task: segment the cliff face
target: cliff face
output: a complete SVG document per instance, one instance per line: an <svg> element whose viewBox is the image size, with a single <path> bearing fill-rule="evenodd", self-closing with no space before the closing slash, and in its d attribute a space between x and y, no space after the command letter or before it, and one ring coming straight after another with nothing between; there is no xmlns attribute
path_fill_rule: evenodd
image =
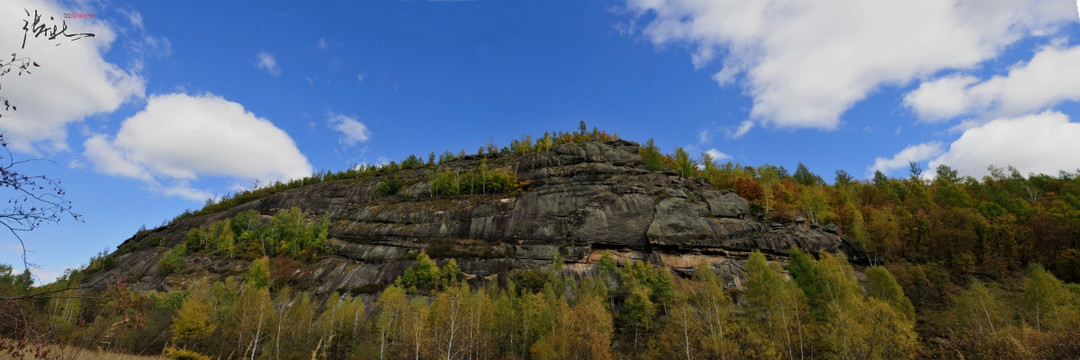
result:
<svg viewBox="0 0 1080 360"><path fill-rule="evenodd" d="M410 184L395 196L376 198L373 192L380 178L331 181L283 192L213 215L183 220L155 230L140 233L126 241L136 244L164 239L165 246L130 246L139 250L113 254L119 266L109 271L89 274L87 283L98 288L122 279L142 290L165 289L199 277L218 277L242 272L247 263L189 255L183 271L168 277L161 276L155 265L167 247L178 244L190 229L250 209L269 215L280 209L295 207L316 214L326 214L331 220L330 236L337 254L298 268L287 277L317 291L364 291L390 282L412 264L414 255L422 250L437 259L456 258L467 278L489 278L516 268L545 265L559 251L567 261L566 270L580 275L595 271L594 265L604 251L619 257L649 261L689 275L700 262L706 261L728 280L728 286L739 288L743 262L749 252L756 249L775 257L784 257L793 245L811 252L843 252L856 263L866 256L853 243L840 237L834 225L819 226L806 223L765 223L751 216L748 202L732 192L718 191L702 179L685 179L674 172L646 172L635 143L616 141L606 143L590 142L560 145L549 151L517 157L504 156L490 160L492 165L512 168L525 186L515 195L430 196L425 169L402 170L398 176ZM462 171L478 165L479 159L469 158L448 165Z"/></svg>

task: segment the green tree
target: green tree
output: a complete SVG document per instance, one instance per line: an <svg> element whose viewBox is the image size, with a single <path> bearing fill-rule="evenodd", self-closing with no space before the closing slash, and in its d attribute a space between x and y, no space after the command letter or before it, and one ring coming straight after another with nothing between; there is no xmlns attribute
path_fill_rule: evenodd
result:
<svg viewBox="0 0 1080 360"><path fill-rule="evenodd" d="M755 250L749 257L745 265L747 279L745 296L747 303L746 309L750 326L751 336L761 339L767 352L759 356L766 358L785 357L791 359L807 357L807 340L805 336L806 305L802 291L793 283L785 281L778 266L769 264L762 253Z"/></svg>
<svg viewBox="0 0 1080 360"><path fill-rule="evenodd" d="M1009 324L1009 316L1005 305L995 296L990 291L981 281L975 280L968 289L964 290L956 299L950 310L952 317L958 328L977 333L982 336L986 336L1006 328Z"/></svg>
<svg viewBox="0 0 1080 360"><path fill-rule="evenodd" d="M390 174L392 175L388 176L380 182L378 184L375 190L375 195L381 197L396 195L405 184L394 174Z"/></svg>
<svg viewBox="0 0 1080 360"><path fill-rule="evenodd" d="M708 264L704 262L698 266L689 288L690 298L690 303L696 310L698 320L704 322L700 344L703 357L722 360L736 356L738 349L734 340L737 329L735 314L735 306L731 298L724 289L723 281L712 269Z"/></svg>
<svg viewBox="0 0 1080 360"><path fill-rule="evenodd" d="M182 269L186 253L186 247L184 244L180 244L167 251L157 264L157 266L163 275L169 275Z"/></svg>
<svg viewBox="0 0 1080 360"><path fill-rule="evenodd" d="M421 252L417 257L417 259L413 266L407 269L400 279L401 285L411 292L429 292L437 290L443 286L443 282L444 276L435 262L425 253Z"/></svg>
<svg viewBox="0 0 1080 360"><path fill-rule="evenodd" d="M409 306L404 289L392 284L381 293L375 305L377 313L376 325L379 359L386 359L389 354L404 352L399 343L405 336L404 319L408 316Z"/></svg>
<svg viewBox="0 0 1080 360"><path fill-rule="evenodd" d="M676 149L675 156L674 156L676 165L681 175L685 177L688 177L694 174L695 169L694 164L689 155L682 147Z"/></svg>
<svg viewBox="0 0 1080 360"><path fill-rule="evenodd" d="M1022 301L1025 309L1025 318L1040 331L1044 329L1053 330L1069 328L1075 328L1080 320L1078 312L1080 308L1076 295L1067 290L1064 283L1045 270L1041 265L1033 264L1029 268Z"/></svg>
<svg viewBox="0 0 1080 360"><path fill-rule="evenodd" d="M0 264L0 296L5 296L24 295L28 294L33 282L32 276L29 270L25 270L20 274L14 274L12 266L5 264Z"/></svg>
<svg viewBox="0 0 1080 360"><path fill-rule="evenodd" d="M866 269L866 274L868 286L868 295L884 301L906 317L910 321L915 321L915 316L914 307L910 299L904 294L902 289L890 272L885 267L879 266L874 266Z"/></svg>
<svg viewBox="0 0 1080 360"><path fill-rule="evenodd" d="M436 294L431 306L431 311L429 315L429 323L431 334L431 340L434 346L438 358L449 360L457 357L467 349L462 342L468 329L465 312L470 291L467 285L458 284Z"/></svg>
<svg viewBox="0 0 1080 360"><path fill-rule="evenodd" d="M835 175L834 184L838 187L845 187L855 182L854 177L850 175L847 171L840 169L842 170L836 170Z"/></svg>
<svg viewBox="0 0 1080 360"><path fill-rule="evenodd" d="M825 183L821 176L815 174L808 169L804 164L800 162L795 172L792 176L792 179L795 183L806 186L823 186Z"/></svg>
<svg viewBox="0 0 1080 360"><path fill-rule="evenodd" d="M639 149L639 154L644 164L646 170L651 171L660 171L667 170L668 168L664 161L664 155L661 153L659 148L655 145L654 140L650 138L646 144L646 146Z"/></svg>
<svg viewBox="0 0 1080 360"><path fill-rule="evenodd" d="M824 285L818 274L814 259L797 247L793 247L789 254L789 260L787 265L787 269L793 280L802 291L808 303L811 314L817 319L822 320L825 318L827 310L825 307L827 300Z"/></svg>
<svg viewBox="0 0 1080 360"><path fill-rule="evenodd" d="M841 358L889 359L900 358L911 358L917 345L913 319L892 306L890 302L902 303L903 294L897 288L889 289L881 284L889 282L878 270L874 282L882 290L874 292L888 298L884 299L873 296L865 297L854 276L853 269L842 254L832 255L822 252L821 259L815 264L826 299L826 306L828 313L823 335L827 348ZM892 300L897 295L900 299Z"/></svg>
<svg viewBox="0 0 1080 360"><path fill-rule="evenodd" d="M262 257L251 262L249 269L245 277L245 285L249 284L257 289L268 288L270 280L269 257Z"/></svg>
<svg viewBox="0 0 1080 360"><path fill-rule="evenodd" d="M802 188L799 194L799 204L803 213L808 217L812 223L817 223L821 220L833 218L835 215L830 211L824 187L815 185Z"/></svg>
<svg viewBox="0 0 1080 360"><path fill-rule="evenodd" d="M316 321L316 334L321 340L323 353L327 359L345 359L353 356L365 334L366 324L365 308L362 299L358 297L351 298L333 293L330 297Z"/></svg>

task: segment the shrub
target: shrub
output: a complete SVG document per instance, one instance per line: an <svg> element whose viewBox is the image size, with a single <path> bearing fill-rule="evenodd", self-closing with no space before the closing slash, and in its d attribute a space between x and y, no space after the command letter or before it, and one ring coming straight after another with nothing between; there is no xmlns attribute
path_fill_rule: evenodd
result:
<svg viewBox="0 0 1080 360"><path fill-rule="evenodd" d="M167 251L157 265L163 275L168 275L180 270L183 266L184 258L186 254L186 247L182 244Z"/></svg>
<svg viewBox="0 0 1080 360"><path fill-rule="evenodd" d="M403 182L395 175L391 175L379 183L375 191L375 195L379 197L391 196L397 194L400 189L404 186Z"/></svg>
<svg viewBox="0 0 1080 360"><path fill-rule="evenodd" d="M163 356L170 359L177 360L210 360L210 357L193 351L169 347L166 347L163 352Z"/></svg>

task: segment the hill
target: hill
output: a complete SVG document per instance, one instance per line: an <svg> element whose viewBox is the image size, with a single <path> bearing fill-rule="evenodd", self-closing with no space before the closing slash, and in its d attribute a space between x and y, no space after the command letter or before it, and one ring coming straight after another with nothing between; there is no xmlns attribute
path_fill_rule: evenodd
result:
<svg viewBox="0 0 1080 360"><path fill-rule="evenodd" d="M421 251L440 262L455 258L466 278L487 278L517 269L544 266L558 253L566 259L568 270L582 274L593 273L601 253L610 252L624 259L644 260L690 275L700 262L708 261L734 286L742 275L742 263L753 249L784 257L793 245L810 252L845 252L853 261L866 261L858 245L840 236L836 225L823 226L805 221L764 221L751 214L749 202L730 191L717 190L704 179L683 176L674 171L647 171L640 157L641 146L624 140L575 142L553 146L550 150L517 156L500 154L469 156L439 164L421 164L368 177L327 181L273 194L220 212L186 218L163 227L138 233L120 246L121 251L109 256L114 268L89 274L84 281L96 290L123 279L135 289L166 291L192 278L222 277L246 268L243 262L265 254L265 249L242 255L189 254L182 267L165 276L157 265L169 249L181 245L193 229L206 228L250 210L267 219L279 211L294 208L315 218L325 216L328 223L327 253L296 270L292 282L320 293L378 291L403 274ZM481 178L493 178L487 173L508 174L517 180L513 190L495 188ZM445 194L433 173L449 173L463 194ZM379 189L390 181L401 183L395 194L380 194Z"/></svg>
<svg viewBox="0 0 1080 360"><path fill-rule="evenodd" d="M84 269L73 270L53 284L35 288L0 266L0 305L4 314L21 314L0 323L1 353L16 353L36 344L57 343L122 352L227 358L644 358L952 358L1021 359L1072 358L1080 351L1080 285L1068 282L1080 279L1080 177L1072 173L1024 176L1012 169L994 168L986 179L963 178L944 165L929 178L914 164L909 179L891 179L878 172L872 181L857 181L841 170L831 185L801 164L793 173L773 165L716 164L707 154L695 161L682 148L665 155L650 141L643 146L597 130L589 131L520 138L502 149L490 143L472 155L450 153L328 173L240 192L181 215L165 226L139 231L110 254L100 254Z"/></svg>

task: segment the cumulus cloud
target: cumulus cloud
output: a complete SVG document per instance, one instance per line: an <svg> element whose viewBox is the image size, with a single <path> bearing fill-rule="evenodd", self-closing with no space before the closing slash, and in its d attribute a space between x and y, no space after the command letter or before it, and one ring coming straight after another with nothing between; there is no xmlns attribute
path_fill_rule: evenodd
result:
<svg viewBox="0 0 1080 360"><path fill-rule="evenodd" d="M881 85L898 85L948 69L972 68L983 61L995 57L1008 45L1028 36L1054 34L1056 26L1075 20L1073 3L1057 0L912 0L876 1L854 0L714 0L626 0L627 8L646 22L642 34L656 45L688 45L693 48L692 61L695 67L703 67L722 56L722 69L713 76L721 84L742 80L748 94L754 97L751 118L781 127L833 129L838 126L840 115Z"/></svg>
<svg viewBox="0 0 1080 360"><path fill-rule="evenodd" d="M312 168L305 156L299 151L291 137L272 123L249 112L242 105L212 94L193 95L176 93L151 96L145 109L125 120L116 136L93 135L84 142L85 154L98 172L145 181L153 191L199 200L208 198L207 192L190 187L190 183L204 176L228 177L247 182L256 180L262 183L299 178L310 175Z"/></svg>
<svg viewBox="0 0 1080 360"><path fill-rule="evenodd" d="M1055 175L1061 170L1072 171L1080 168L1080 123L1071 122L1068 116L1056 111L1046 111L1041 113L1009 118L1001 118L967 130L955 141L950 145L948 150L928 163L931 169L943 164L951 167L963 175L979 177L988 174L987 167L993 165L1002 167L1014 166L1022 173L1041 173Z"/></svg>
<svg viewBox="0 0 1080 360"><path fill-rule="evenodd" d="M259 52L256 56L257 58L256 67L262 70L264 70L275 76L280 75L280 69L277 64L276 60L274 56L266 52Z"/></svg>
<svg viewBox="0 0 1080 360"><path fill-rule="evenodd" d="M975 114L984 114L989 117L1003 117L1038 111L1065 101L1080 101L1080 56L1080 46L1069 48L1048 46L1039 50L1030 61L1018 63L1011 68L1006 75L999 75L983 81L971 76L952 75L921 83L919 87L905 96L904 103L915 111L924 120L946 120L959 116Z"/></svg>
<svg viewBox="0 0 1080 360"><path fill-rule="evenodd" d="M31 153L42 151L59 151L67 149L67 125L96 114L110 113L126 102L143 98L145 93L145 79L136 72L106 61L103 57L118 36L109 23L93 18L67 19L68 33L92 33L96 36L72 41L50 40L30 34L23 49L23 20L31 20L35 10L47 24L61 26L62 14L67 11L52 1L0 1L0 30L0 49L26 57L40 64L40 68L33 68L33 74L18 76L12 72L2 78L2 95L18 106L18 112L4 112L0 130L15 150ZM31 16L25 15L28 9Z"/></svg>
<svg viewBox="0 0 1080 360"><path fill-rule="evenodd" d="M367 142L370 138L371 134L366 125L352 117L344 115L330 113L328 117L327 121L331 128L341 133L340 142L346 146L351 146L359 142Z"/></svg>
<svg viewBox="0 0 1080 360"><path fill-rule="evenodd" d="M942 153L942 145L939 141L908 146L900 152L889 158L884 158L880 157L876 158L874 164L867 168L867 176L877 171L888 174L891 171L908 167L910 162L921 162L938 155Z"/></svg>

